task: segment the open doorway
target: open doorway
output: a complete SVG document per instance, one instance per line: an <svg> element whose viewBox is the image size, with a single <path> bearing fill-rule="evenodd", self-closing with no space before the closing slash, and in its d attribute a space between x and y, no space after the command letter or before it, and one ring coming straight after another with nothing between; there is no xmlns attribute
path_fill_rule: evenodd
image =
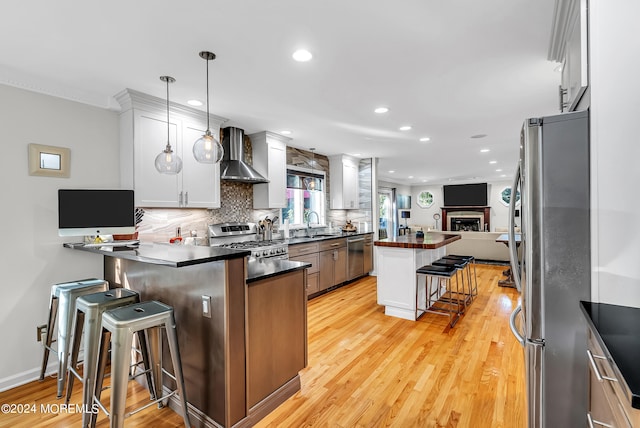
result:
<svg viewBox="0 0 640 428"><path fill-rule="evenodd" d="M378 206L379 228L379 239L393 238L396 234L396 230L397 218L395 206L395 189L390 188L380 187L378 191Z"/></svg>

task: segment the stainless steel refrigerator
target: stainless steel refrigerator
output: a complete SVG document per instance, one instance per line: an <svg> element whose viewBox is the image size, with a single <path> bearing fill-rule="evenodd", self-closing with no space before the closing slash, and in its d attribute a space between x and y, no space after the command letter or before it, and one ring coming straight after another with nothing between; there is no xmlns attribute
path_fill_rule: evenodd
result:
<svg viewBox="0 0 640 428"><path fill-rule="evenodd" d="M519 306L511 314L510 329L524 347L528 420L529 428L581 427L587 425L588 376L586 356L587 327L579 308L579 300L590 300L590 190L589 167L589 111L570 113L526 120L521 131L520 156L511 194L509 229L509 244L512 269L516 286L520 292ZM515 215L517 208L521 213L521 260L518 259L515 237ZM518 209L517 191L521 193Z"/></svg>

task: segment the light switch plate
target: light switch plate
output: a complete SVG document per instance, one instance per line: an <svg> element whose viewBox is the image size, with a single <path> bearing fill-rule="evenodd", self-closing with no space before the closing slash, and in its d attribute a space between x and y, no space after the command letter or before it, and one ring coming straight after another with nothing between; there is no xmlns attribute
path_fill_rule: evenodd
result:
<svg viewBox="0 0 640 428"><path fill-rule="evenodd" d="M211 296L202 295L202 314L204 317L211 318Z"/></svg>

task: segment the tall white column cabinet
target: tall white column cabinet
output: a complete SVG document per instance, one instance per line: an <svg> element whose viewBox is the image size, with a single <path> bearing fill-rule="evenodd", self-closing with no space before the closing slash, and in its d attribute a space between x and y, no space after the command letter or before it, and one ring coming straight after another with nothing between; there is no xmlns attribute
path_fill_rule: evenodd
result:
<svg viewBox="0 0 640 428"><path fill-rule="evenodd" d="M359 188L358 184L359 168L359 159L344 155L329 156L330 172L330 205L331 209L359 209Z"/></svg>
<svg viewBox="0 0 640 428"><path fill-rule="evenodd" d="M269 180L269 183L261 183L253 185L253 207L256 209L269 208L285 208L287 203L286 196L286 148L287 144L291 139L287 137L267 131L249 135L251 140L253 155L253 168Z"/></svg>
<svg viewBox="0 0 640 428"><path fill-rule="evenodd" d="M170 116L169 139L174 152L180 156L183 162L182 171L175 175L159 174L155 168L155 158L163 149L167 142L166 100L128 89L118 94L116 98L122 107L120 115L121 186L134 189L136 206L145 207L190 208L220 208L220 177L219 164L202 164L197 162L192 153L192 145L206 130L206 113L176 104L170 103ZM220 126L226 119L210 115L211 132L218 136Z"/></svg>

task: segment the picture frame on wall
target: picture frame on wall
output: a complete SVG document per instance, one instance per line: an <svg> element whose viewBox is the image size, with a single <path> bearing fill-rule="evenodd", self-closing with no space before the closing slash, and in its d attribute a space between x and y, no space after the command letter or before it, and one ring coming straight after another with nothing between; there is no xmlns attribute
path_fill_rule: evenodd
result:
<svg viewBox="0 0 640 428"><path fill-rule="evenodd" d="M28 161L29 175L34 176L43 176L65 178L70 177L70 149L68 148L44 145L36 144L28 144Z"/></svg>
<svg viewBox="0 0 640 428"><path fill-rule="evenodd" d="M504 187L500 193L500 201L503 205L508 206L510 205L511 196L512 192L511 187L507 186L509 187ZM516 205L517 207L520 203L520 192L519 190L516 194Z"/></svg>

